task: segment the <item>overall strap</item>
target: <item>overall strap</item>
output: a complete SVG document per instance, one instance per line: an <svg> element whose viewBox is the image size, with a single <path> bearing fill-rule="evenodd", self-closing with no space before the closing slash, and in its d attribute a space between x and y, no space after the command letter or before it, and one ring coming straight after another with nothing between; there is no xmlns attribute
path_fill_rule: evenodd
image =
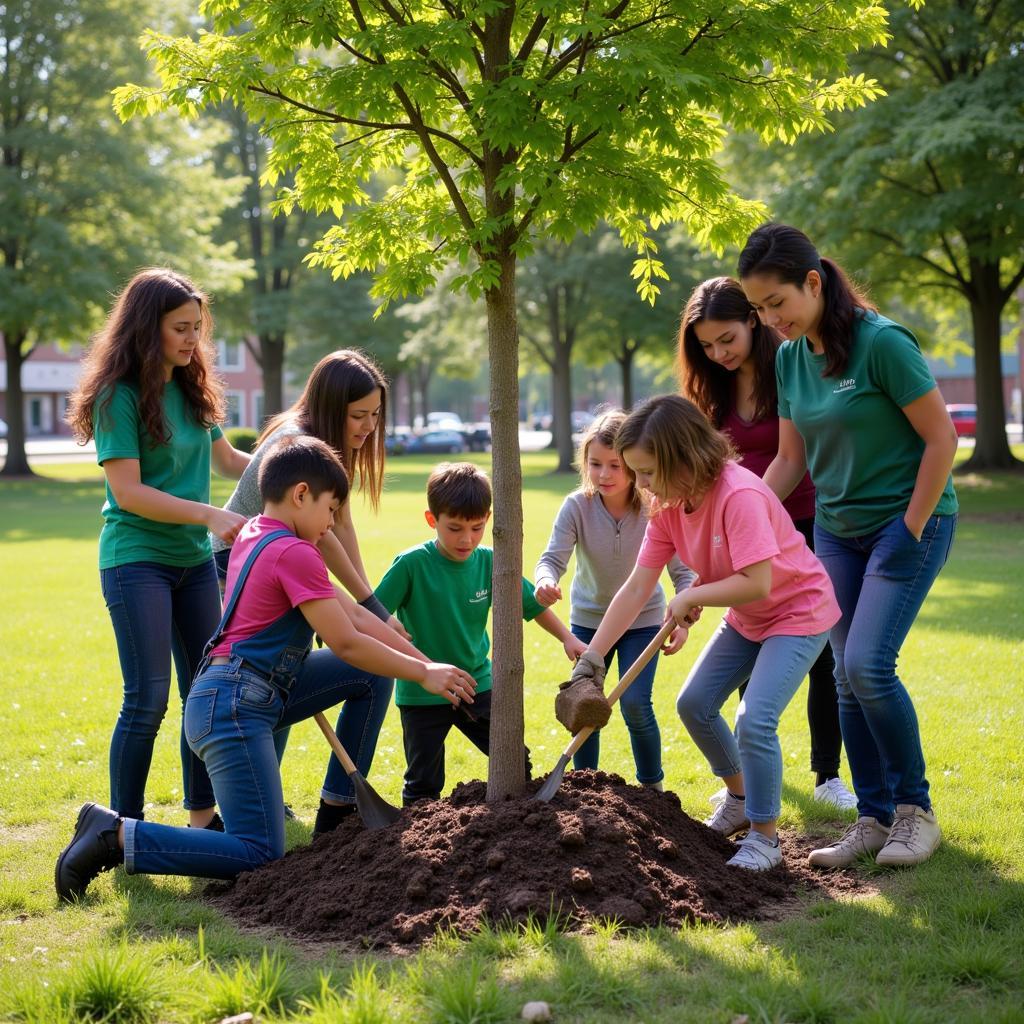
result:
<svg viewBox="0 0 1024 1024"><path fill-rule="evenodd" d="M259 539L249 554L239 573L230 596L227 596L221 620L215 632L206 646L206 654L213 650L227 626L229 620L235 609L248 576L258 556L266 546L276 540L284 538L294 538L295 534L286 529L277 529Z"/></svg>

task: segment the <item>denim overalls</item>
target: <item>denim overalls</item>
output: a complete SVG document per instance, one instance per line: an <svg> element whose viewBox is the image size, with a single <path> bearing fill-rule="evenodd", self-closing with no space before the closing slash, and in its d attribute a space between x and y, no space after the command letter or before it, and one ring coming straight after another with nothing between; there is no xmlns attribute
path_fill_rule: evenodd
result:
<svg viewBox="0 0 1024 1024"><path fill-rule="evenodd" d="M262 550L277 539L295 537L283 528L262 536L247 557L189 694L184 711L184 730L190 747L206 764L225 826L225 832L171 827L129 819L125 821L125 868L130 873L176 874L228 879L283 855L285 847L284 801L273 736L275 729L295 723L344 701L337 733L364 776L369 772L379 730L390 701L393 680L349 666L326 648L310 653L313 630L297 607L254 635L232 644L228 663L210 665L209 658L233 612L253 564ZM332 754L322 795L342 802L355 802L350 781Z"/></svg>

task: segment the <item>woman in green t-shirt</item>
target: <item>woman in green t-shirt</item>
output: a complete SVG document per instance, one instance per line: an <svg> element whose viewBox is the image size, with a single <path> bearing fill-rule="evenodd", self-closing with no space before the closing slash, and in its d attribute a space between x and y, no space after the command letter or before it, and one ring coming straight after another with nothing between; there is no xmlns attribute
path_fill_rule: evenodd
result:
<svg viewBox="0 0 1024 1024"><path fill-rule="evenodd" d="M230 543L246 519L210 504L210 462L223 476L239 477L250 457L230 446L217 424L224 416L223 388L212 374L211 319L206 298L190 280L168 269L152 268L139 272L120 293L104 326L85 357L81 379L70 399L68 419L82 444L92 438L107 481L99 555L102 590L114 628L125 692L110 747L111 806L125 816L141 818L155 739L168 704L172 655L176 667L179 693L184 701L206 645L221 619L219 593L208 530ZM195 827L218 827L211 784L203 764L181 738L185 806Z"/></svg>
<svg viewBox="0 0 1024 1024"><path fill-rule="evenodd" d="M816 489L815 552L828 571L843 615L831 632L842 732L858 803L859 819L836 844L810 853L812 866L843 867L865 852L886 865L916 864L928 858L941 841L931 802L914 702L895 672L900 648L949 552L955 529L957 504L950 473L958 441L943 401L912 332L877 313L835 262L822 258L805 234L784 224L765 224L751 234L738 260L742 288L761 320L787 338L775 357L779 407L779 450L763 479L784 499L809 469Z"/></svg>

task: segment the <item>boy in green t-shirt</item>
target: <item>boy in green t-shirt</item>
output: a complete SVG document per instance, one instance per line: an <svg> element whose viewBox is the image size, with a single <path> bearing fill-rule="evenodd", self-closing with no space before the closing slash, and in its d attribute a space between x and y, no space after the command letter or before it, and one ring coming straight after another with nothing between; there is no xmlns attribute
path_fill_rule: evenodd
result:
<svg viewBox="0 0 1024 1024"><path fill-rule="evenodd" d="M400 709L407 766L403 795L404 804L439 797L445 781L445 738L454 725L484 754L489 754L491 669L486 625L491 606L493 550L479 545L490 516L492 497L488 478L478 467L467 463L437 465L428 481L426 521L437 537L399 554L376 590L376 596L404 624L417 648L426 656L463 667L478 683L472 708L456 707L425 692L419 684L401 679L396 680L396 701ZM586 648L551 611L536 600L533 585L523 579L523 615L560 640L571 662ZM531 768L528 749L524 748L528 778Z"/></svg>

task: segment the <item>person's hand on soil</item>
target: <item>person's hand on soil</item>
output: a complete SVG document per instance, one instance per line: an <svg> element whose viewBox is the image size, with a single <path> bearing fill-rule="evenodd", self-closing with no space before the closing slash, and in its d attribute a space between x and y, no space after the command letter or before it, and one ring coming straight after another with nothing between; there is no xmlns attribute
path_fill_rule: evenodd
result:
<svg viewBox="0 0 1024 1024"><path fill-rule="evenodd" d="M544 581L536 587L534 595L539 604L545 607L549 607L558 601L562 599L562 593L560 587L552 581Z"/></svg>
<svg viewBox="0 0 1024 1024"><path fill-rule="evenodd" d="M572 673L570 682L574 683L590 679L594 681L599 688L603 690L606 668L604 658L587 648L581 654Z"/></svg>
<svg viewBox="0 0 1024 1024"><path fill-rule="evenodd" d="M231 544L246 521L245 517L231 511L210 505L205 524L212 533L226 543Z"/></svg>
<svg viewBox="0 0 1024 1024"><path fill-rule="evenodd" d="M572 636L563 643L563 649L566 655L571 662L575 662L587 650L587 645L577 637Z"/></svg>
<svg viewBox="0 0 1024 1024"><path fill-rule="evenodd" d="M685 626L677 626L670 635L668 639L661 649L661 652L667 656L671 656L679 651L687 641L689 629Z"/></svg>
<svg viewBox="0 0 1024 1024"><path fill-rule="evenodd" d="M449 664L437 663L426 663L426 677L421 685L430 693L443 697L455 706L464 703L472 703L476 687L475 679L463 670Z"/></svg>

